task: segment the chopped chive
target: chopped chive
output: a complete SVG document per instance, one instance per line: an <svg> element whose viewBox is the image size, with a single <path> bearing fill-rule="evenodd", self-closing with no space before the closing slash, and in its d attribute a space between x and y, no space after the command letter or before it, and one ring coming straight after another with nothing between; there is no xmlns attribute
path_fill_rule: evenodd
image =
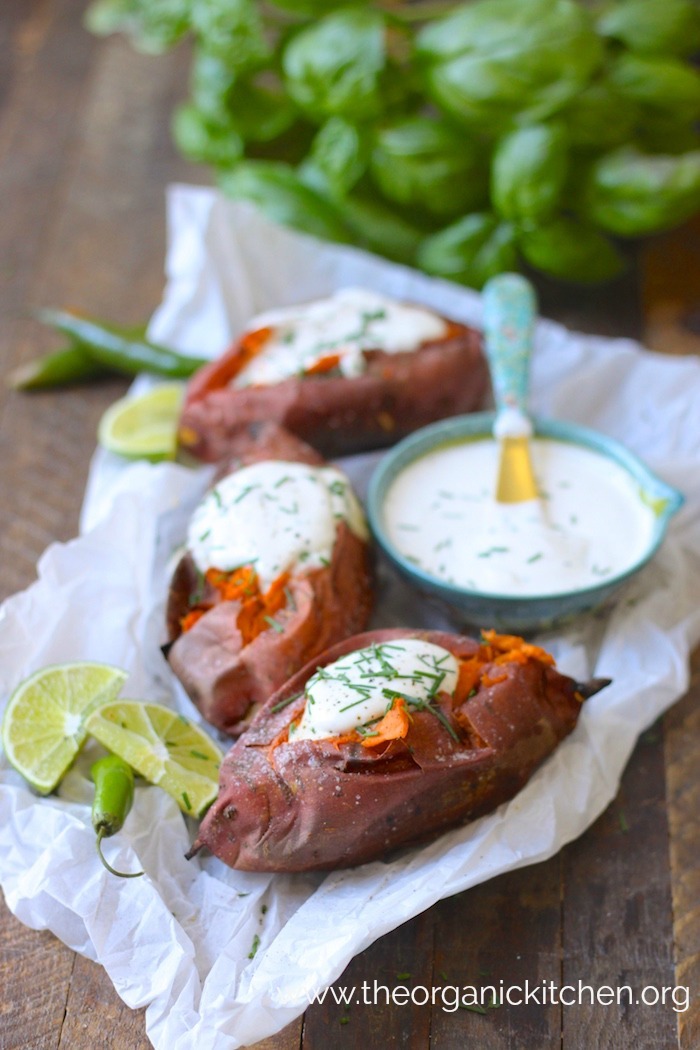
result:
<svg viewBox="0 0 700 1050"><path fill-rule="evenodd" d="M495 546L477 554L477 557L482 558L490 557L492 554L499 553L504 553L509 552L510 548L502 546Z"/></svg>
<svg viewBox="0 0 700 1050"><path fill-rule="evenodd" d="M245 487L234 500L233 503L236 504L240 502L244 498L252 491L259 486L256 484Z"/></svg>
<svg viewBox="0 0 700 1050"><path fill-rule="evenodd" d="M248 954L248 958L252 960L255 956L260 946L260 936L256 933L253 938L250 952Z"/></svg>
<svg viewBox="0 0 700 1050"><path fill-rule="evenodd" d="M303 690L302 692L298 692L280 701L271 707L271 713L277 713L289 705L303 695Z"/></svg>
<svg viewBox="0 0 700 1050"><path fill-rule="evenodd" d="M539 552L527 558L527 564L531 564L538 561L542 559L543 555L541 552Z"/></svg>
<svg viewBox="0 0 700 1050"><path fill-rule="evenodd" d="M286 475L274 483L273 488L277 488L284 484L284 483L288 482L292 480L291 476Z"/></svg>
<svg viewBox="0 0 700 1050"><path fill-rule="evenodd" d="M210 761L210 756L207 755L195 749L190 749L190 754L194 757L206 761Z"/></svg>
<svg viewBox="0 0 700 1050"><path fill-rule="evenodd" d="M211 533L211 529L206 529L199 537L199 542L202 542L208 538Z"/></svg>
<svg viewBox="0 0 700 1050"><path fill-rule="evenodd" d="M326 567L330 567L330 562L328 558L321 556L319 559L322 565Z"/></svg>
<svg viewBox="0 0 700 1050"><path fill-rule="evenodd" d="M284 632L285 627L272 617L265 615L263 618L273 630L280 634Z"/></svg>
<svg viewBox="0 0 700 1050"><path fill-rule="evenodd" d="M188 810L192 809L191 803L187 793L188 792L182 791L181 796L185 805Z"/></svg>
<svg viewBox="0 0 700 1050"><path fill-rule="evenodd" d="M221 495L217 487L214 487L211 492L211 493L218 508L222 508L222 500Z"/></svg>

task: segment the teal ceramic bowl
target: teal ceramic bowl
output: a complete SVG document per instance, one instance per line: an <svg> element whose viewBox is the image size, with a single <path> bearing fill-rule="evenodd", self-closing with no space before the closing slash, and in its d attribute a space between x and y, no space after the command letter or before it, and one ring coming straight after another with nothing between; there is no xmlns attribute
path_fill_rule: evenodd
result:
<svg viewBox="0 0 700 1050"><path fill-rule="evenodd" d="M491 437L495 413L485 412L446 419L417 431L399 443L384 456L370 480L367 506L369 523L377 543L390 562L409 583L465 623L501 631L525 633L549 628L566 622L581 613L599 608L617 595L625 583L647 564L661 545L670 520L685 500L682 494L658 478L633 454L618 442L588 428L560 421L533 419L535 435L573 443L603 455L622 467L639 484L640 498L653 508L656 518L649 547L632 567L593 586L563 593L511 597L461 588L429 575L402 556L389 538L383 521L383 508L388 490L397 475L413 461L443 445L461 440Z"/></svg>

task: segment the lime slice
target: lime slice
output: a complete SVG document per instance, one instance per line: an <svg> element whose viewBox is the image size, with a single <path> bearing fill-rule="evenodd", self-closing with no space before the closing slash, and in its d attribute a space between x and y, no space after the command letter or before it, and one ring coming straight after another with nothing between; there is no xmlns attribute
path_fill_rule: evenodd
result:
<svg viewBox="0 0 700 1050"><path fill-rule="evenodd" d="M171 383L160 385L140 396L122 398L110 406L103 415L98 426L98 441L104 448L129 458L143 458L153 461L175 458L177 442L177 427L184 394L184 383Z"/></svg>
<svg viewBox="0 0 700 1050"><path fill-rule="evenodd" d="M93 712L87 723L87 731L109 750L123 759L148 781L161 787L173 797L183 811L192 816L200 816L218 794L218 772L223 753L206 733L181 715L162 705L131 700L125 700L106 704Z"/></svg>
<svg viewBox="0 0 700 1050"><path fill-rule="evenodd" d="M49 666L40 670L19 685L9 700L2 722L2 744L9 761L37 791L46 794L53 790L70 766L86 737L85 718L97 705L116 699L127 676L122 670L105 664L80 662Z"/></svg>

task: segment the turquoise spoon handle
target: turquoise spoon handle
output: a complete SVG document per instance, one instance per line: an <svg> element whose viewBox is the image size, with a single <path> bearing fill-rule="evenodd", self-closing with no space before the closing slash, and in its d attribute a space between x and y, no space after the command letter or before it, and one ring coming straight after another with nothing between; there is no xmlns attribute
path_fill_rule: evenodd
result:
<svg viewBox="0 0 700 1050"><path fill-rule="evenodd" d="M529 384L529 371L534 325L537 309L536 297L532 285L523 277L517 274L509 273L499 275L488 281L483 290L483 320L486 352L490 367L496 407L500 410L507 406L517 408L527 415Z"/></svg>

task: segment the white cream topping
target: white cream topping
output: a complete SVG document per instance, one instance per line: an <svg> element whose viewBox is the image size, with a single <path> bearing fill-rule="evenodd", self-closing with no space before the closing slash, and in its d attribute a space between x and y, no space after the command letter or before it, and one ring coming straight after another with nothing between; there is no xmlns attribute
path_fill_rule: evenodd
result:
<svg viewBox="0 0 700 1050"><path fill-rule="evenodd" d="M334 467L315 467L299 463L270 460L247 466L225 477L207 494L194 513L188 529L187 545L201 573L212 567L226 572L242 565L254 564L262 589L267 589L280 574L317 568L330 563L339 522L344 520L355 534L365 540L368 534L362 509L346 476Z"/></svg>
<svg viewBox="0 0 700 1050"><path fill-rule="evenodd" d="M337 367L344 376L356 376L365 371L366 363L363 352L372 348L390 353L415 350L425 341L443 337L447 326L443 319L427 308L398 302L373 291L357 288L345 288L329 298L266 312L256 317L249 326L249 331L270 326L274 329L263 348L233 380L236 387L273 384L302 373L328 355L339 354L340 360Z"/></svg>
<svg viewBox="0 0 700 1050"><path fill-rule="evenodd" d="M439 692L453 694L456 687L459 668L458 660L445 648L420 639L406 638L378 644L357 650L318 670L309 680L306 687L307 702L300 722L290 731L289 740L322 739L357 730L372 734L372 723L382 718L398 695L405 696L410 711L431 703Z"/></svg>
<svg viewBox="0 0 700 1050"><path fill-rule="evenodd" d="M530 446L540 499L516 504L497 503L493 495L498 466L498 443L490 439L449 443L415 460L399 474L388 490L383 511L384 526L397 551L426 573L454 585L491 594L529 596L555 594L599 584L633 567L649 549L655 524L655 511L643 500L638 484L624 469L609 458L581 445L536 437Z"/></svg>

